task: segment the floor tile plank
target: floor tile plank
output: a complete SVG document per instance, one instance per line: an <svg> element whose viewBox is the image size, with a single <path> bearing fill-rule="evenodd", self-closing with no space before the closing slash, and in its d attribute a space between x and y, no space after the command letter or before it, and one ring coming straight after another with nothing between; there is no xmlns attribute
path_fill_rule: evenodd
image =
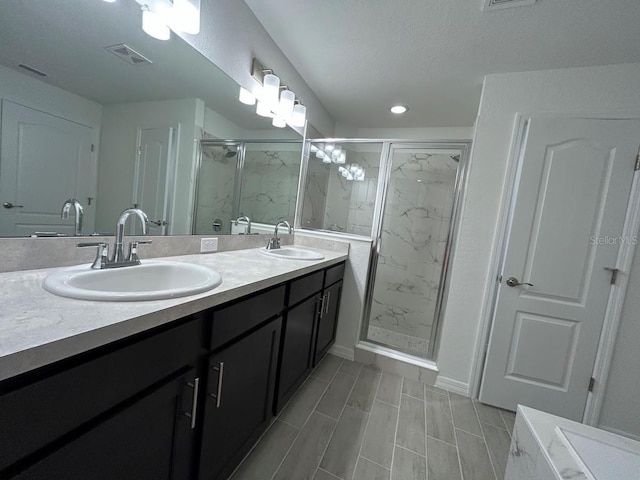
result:
<svg viewBox="0 0 640 480"><path fill-rule="evenodd" d="M323 457L320 463L320 468L339 477L350 479L353 475L368 420L368 415L360 410L352 408L347 406L339 420L334 433Z"/></svg>
<svg viewBox="0 0 640 480"><path fill-rule="evenodd" d="M506 429L506 427L499 409L482 403L473 399L473 403L476 409L477 414L480 421L498 428Z"/></svg>
<svg viewBox="0 0 640 480"><path fill-rule="evenodd" d="M362 446L361 456L373 461L387 468L391 468L394 444L394 439L398 418L398 408L376 400L371 410L369 422L366 431Z"/></svg>
<svg viewBox="0 0 640 480"><path fill-rule="evenodd" d="M424 456L426 447L425 442L426 431L425 428L425 402L406 395L402 395L399 413L398 425L396 439L396 444Z"/></svg>
<svg viewBox="0 0 640 480"><path fill-rule="evenodd" d="M317 404L329 383L310 376L296 393L282 412L279 417L283 421L297 428L302 428Z"/></svg>
<svg viewBox="0 0 640 480"><path fill-rule="evenodd" d="M331 354L327 354L321 362L317 366L313 371L311 375L321 380L328 382L330 382L335 374L339 369L342 365L343 359Z"/></svg>
<svg viewBox="0 0 640 480"><path fill-rule="evenodd" d="M476 412L472 401L470 398L450 392L449 396L452 412L454 425L456 429L461 429L467 432L475 435L482 436L482 432Z"/></svg>
<svg viewBox="0 0 640 480"><path fill-rule="evenodd" d="M406 378L404 378L403 384L402 393L419 399L424 399L424 384L420 382L411 380Z"/></svg>
<svg viewBox="0 0 640 480"><path fill-rule="evenodd" d="M471 434L456 428L456 434L458 445L458 449L463 478L477 480L496 480L496 478L484 439Z"/></svg>
<svg viewBox="0 0 640 480"><path fill-rule="evenodd" d="M490 457L494 467L498 479L503 479L505 474L511 440L510 436L506 430L490 425L482 423L481 425L484 433L485 441L487 445Z"/></svg>
<svg viewBox="0 0 640 480"><path fill-rule="evenodd" d="M327 389L316 407L316 411L323 413L338 420L340 416L356 380L356 378L340 372L337 372L333 380Z"/></svg>
<svg viewBox="0 0 640 480"><path fill-rule="evenodd" d="M383 372L376 398L382 401L396 406L400 406L400 398L403 380L401 376L396 375Z"/></svg>
<svg viewBox="0 0 640 480"><path fill-rule="evenodd" d="M370 371L363 369L357 379L355 385L347 402L348 405L366 412L370 411L373 404L380 378L380 375Z"/></svg>
<svg viewBox="0 0 640 480"><path fill-rule="evenodd" d="M390 480L390 470L383 467L361 457L359 458L356 470L353 480Z"/></svg>
<svg viewBox="0 0 640 480"><path fill-rule="evenodd" d="M429 437L427 439L427 467L429 480L462 480L461 475L457 451L456 447Z"/></svg>
<svg viewBox="0 0 640 480"><path fill-rule="evenodd" d="M391 477L392 480L426 480L427 476L426 469L426 458L403 448L396 446L394 453L393 465Z"/></svg>
<svg viewBox="0 0 640 480"><path fill-rule="evenodd" d="M448 395L442 395L433 391L425 390L426 416L426 431L427 435L453 445L456 445L451 411L449 401Z"/></svg>

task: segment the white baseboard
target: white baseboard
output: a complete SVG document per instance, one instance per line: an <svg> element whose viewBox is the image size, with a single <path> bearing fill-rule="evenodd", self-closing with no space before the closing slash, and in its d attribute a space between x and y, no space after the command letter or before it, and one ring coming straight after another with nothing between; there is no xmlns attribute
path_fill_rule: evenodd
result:
<svg viewBox="0 0 640 480"><path fill-rule="evenodd" d="M470 396L470 387L469 383L462 382L439 375L436 380L435 384L436 386L464 396Z"/></svg>
<svg viewBox="0 0 640 480"><path fill-rule="evenodd" d="M328 353L332 354L341 358L353 361L354 359L354 349L335 344L329 349Z"/></svg>
<svg viewBox="0 0 640 480"><path fill-rule="evenodd" d="M620 430L618 429L602 425L599 425L597 428L625 437L630 438L637 441L640 441L640 435L638 435Z"/></svg>

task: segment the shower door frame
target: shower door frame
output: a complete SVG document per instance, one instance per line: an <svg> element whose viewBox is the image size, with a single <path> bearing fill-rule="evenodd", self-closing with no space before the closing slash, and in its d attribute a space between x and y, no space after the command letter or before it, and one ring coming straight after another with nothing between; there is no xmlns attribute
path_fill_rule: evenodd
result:
<svg viewBox="0 0 640 480"><path fill-rule="evenodd" d="M395 354L414 360L427 361L436 361L439 346L441 322L444 315L449 288L449 279L452 268L452 257L454 256L464 192L466 188L468 166L472 141L420 141L398 140L382 140L383 144L380 166L380 174L374 212L374 219L372 229L372 248L370 258L362 319L360 323L360 343L371 344L375 348L390 350ZM394 149L416 148L438 150L454 150L459 151L460 158L458 165L454 187L454 195L452 208L440 277L440 285L436 302L428 349L428 355L424 357L419 357L403 352L383 343L368 339L368 333L378 261L380 252L384 210L391 177L391 169ZM369 142L376 141L370 138Z"/></svg>

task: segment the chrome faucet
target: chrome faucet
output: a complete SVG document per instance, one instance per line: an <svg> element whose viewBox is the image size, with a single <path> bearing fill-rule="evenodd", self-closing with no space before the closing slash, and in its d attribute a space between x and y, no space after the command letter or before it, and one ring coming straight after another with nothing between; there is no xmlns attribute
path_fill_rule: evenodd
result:
<svg viewBox="0 0 640 480"><path fill-rule="evenodd" d="M246 222L247 226L247 232L245 233L250 234L251 232L251 221L249 217L244 215L239 217L235 220L235 225L238 226L240 221L242 221Z"/></svg>
<svg viewBox="0 0 640 480"><path fill-rule="evenodd" d="M148 233L148 225L149 221L147 216L142 210L135 208L130 208L123 211L118 218L116 225L115 243L113 253L109 257L109 245L104 242L82 242L77 244L77 247L97 247L96 257L91 267L93 269L99 269L114 268L137 265L141 264L138 254L138 245L152 244L152 240L138 240L130 242L127 256L124 253L124 232L127 219L132 215L137 216L141 222L144 236Z"/></svg>
<svg viewBox="0 0 640 480"><path fill-rule="evenodd" d="M146 214L141 209L135 208L130 208L123 211L120 215L116 223L116 229L114 250L111 259L110 258L111 263L120 263L125 262L128 260L125 256L123 242L124 244L125 227L126 221L131 215L135 215L140 219L142 226L142 235L148 235L148 228L149 220Z"/></svg>
<svg viewBox="0 0 640 480"><path fill-rule="evenodd" d="M70 198L65 201L62 207L61 214L61 219L68 219L71 207L73 207L75 211L75 236L82 236L83 218L83 214L84 210L80 203L74 198Z"/></svg>
<svg viewBox="0 0 640 480"><path fill-rule="evenodd" d="M280 247L281 240L278 236L278 230L280 225L285 225L288 229L288 233L291 234L293 230L289 222L285 221L280 221L275 225L274 235L269 241L266 247L267 250L279 249Z"/></svg>

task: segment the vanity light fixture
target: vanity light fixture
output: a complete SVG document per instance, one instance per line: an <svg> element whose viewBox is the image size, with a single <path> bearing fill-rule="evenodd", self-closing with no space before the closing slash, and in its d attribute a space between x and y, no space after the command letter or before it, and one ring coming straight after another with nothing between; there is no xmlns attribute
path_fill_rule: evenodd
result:
<svg viewBox="0 0 640 480"><path fill-rule="evenodd" d="M170 29L159 14L151 11L147 5L142 6L142 30L150 36L159 40L170 40Z"/></svg>
<svg viewBox="0 0 640 480"><path fill-rule="evenodd" d="M283 129L287 124L296 127L304 128L306 121L306 107L297 100L294 92L281 83L280 78L272 70L264 68L254 57L251 74L256 83L250 91L240 86L239 101L244 104L249 105L257 104L256 113L261 116L272 118L272 125Z"/></svg>
<svg viewBox="0 0 640 480"><path fill-rule="evenodd" d="M198 34L200 30L200 14L201 0L134 0L141 6L142 12L142 30L154 38L161 40L169 40L171 30L191 34ZM114 0L103 0L106 1L116 1Z"/></svg>
<svg viewBox="0 0 640 480"><path fill-rule="evenodd" d="M406 113L409 110L407 106L401 105L395 105L390 108L390 111L395 114L399 114L398 115Z"/></svg>

